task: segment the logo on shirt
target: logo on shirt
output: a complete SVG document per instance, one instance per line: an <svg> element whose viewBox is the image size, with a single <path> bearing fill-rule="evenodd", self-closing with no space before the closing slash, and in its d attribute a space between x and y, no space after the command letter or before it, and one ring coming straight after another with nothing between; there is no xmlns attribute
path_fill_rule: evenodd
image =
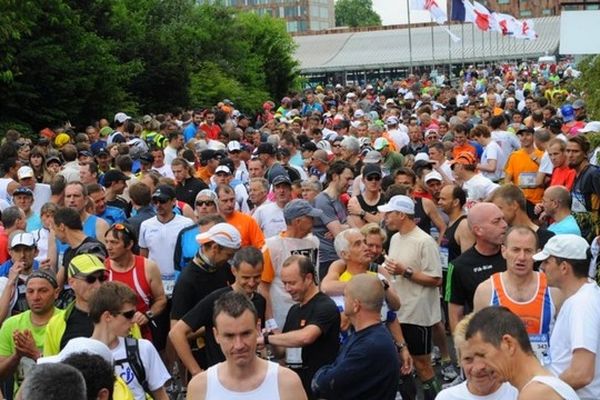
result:
<svg viewBox="0 0 600 400"><path fill-rule="evenodd" d="M485 265L481 266L473 268L473 272L477 273L482 272L489 270L490 270L494 267L491 265Z"/></svg>

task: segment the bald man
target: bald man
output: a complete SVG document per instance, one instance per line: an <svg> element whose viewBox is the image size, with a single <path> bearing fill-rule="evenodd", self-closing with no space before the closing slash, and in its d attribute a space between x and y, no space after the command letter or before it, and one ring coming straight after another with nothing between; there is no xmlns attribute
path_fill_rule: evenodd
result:
<svg viewBox="0 0 600 400"><path fill-rule="evenodd" d="M550 225L548 226L548 230L557 234L573 234L581 236L581 231L575 219L571 213L571 205L572 201L570 192L563 186L550 186L545 191L542 200L542 205L545 215L555 221Z"/></svg>
<svg viewBox="0 0 600 400"><path fill-rule="evenodd" d="M452 333L462 317L473 310L473 303L474 295L478 285L489 278L493 273L506 271L506 262L501 253L501 248L507 228L503 213L497 206L491 203L478 203L471 208L467 217L468 225L476 240L475 245L448 264L445 299L448 303L449 322Z"/></svg>
<svg viewBox="0 0 600 400"><path fill-rule="evenodd" d="M381 281L375 276L371 274L360 274L353 277L346 286L344 292L344 312L350 320L356 331L343 346L337 358L333 364L321 367L314 376L312 383L313 392L318 398L339 399L359 398L364 400L395 399L398 380L399 366L396 347L392 338L385 325L381 323L380 311L383 304L385 291ZM375 375L372 371L378 371Z"/></svg>

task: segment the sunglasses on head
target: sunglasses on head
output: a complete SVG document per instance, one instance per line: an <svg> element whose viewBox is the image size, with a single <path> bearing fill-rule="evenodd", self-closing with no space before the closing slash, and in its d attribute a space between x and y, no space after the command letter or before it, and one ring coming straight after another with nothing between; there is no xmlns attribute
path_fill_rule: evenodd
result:
<svg viewBox="0 0 600 400"><path fill-rule="evenodd" d="M381 180L381 176L374 174L366 177L366 180L369 181L379 181Z"/></svg>
<svg viewBox="0 0 600 400"><path fill-rule="evenodd" d="M131 233L127 226L121 223L115 223L117 224L113 224L112 229L113 229L117 231L121 231L129 235Z"/></svg>
<svg viewBox="0 0 600 400"><path fill-rule="evenodd" d="M204 206L208 206L215 205L215 202L211 200L207 200L203 201L204 200L199 200L194 204L199 207Z"/></svg>
<svg viewBox="0 0 600 400"><path fill-rule="evenodd" d="M129 320L133 319L134 315L135 317L136 310L127 310L129 311L118 312L114 314L117 315L121 315L125 318Z"/></svg>
<svg viewBox="0 0 600 400"><path fill-rule="evenodd" d="M108 280L108 277L106 273L102 273L102 274L98 275L100 274L81 276L77 277L78 279L83 280L87 283L91 285L98 281L102 283Z"/></svg>

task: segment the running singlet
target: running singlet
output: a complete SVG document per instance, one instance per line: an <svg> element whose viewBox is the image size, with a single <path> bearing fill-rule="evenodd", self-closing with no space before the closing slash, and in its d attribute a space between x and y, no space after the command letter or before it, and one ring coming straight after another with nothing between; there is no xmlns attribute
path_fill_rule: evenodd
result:
<svg viewBox="0 0 600 400"><path fill-rule="evenodd" d="M549 336L553 325L555 309L550 293L545 274L536 272L538 280L538 289L534 297L527 302L518 302L510 298L504 287L502 279L502 273L496 273L492 275L492 292L491 305L506 307L521 318L526 328L533 349L542 365L550 365L549 344Z"/></svg>
<svg viewBox="0 0 600 400"><path fill-rule="evenodd" d="M278 372L279 364L268 361L268 368L264 379L258 387L248 392L238 392L232 391L224 387L219 380L218 375L218 371L219 367L226 367L221 363L210 367L207 371L207 375L206 400L220 400L224 399L231 400L261 400L265 399L274 400L279 400L280 396L278 384Z"/></svg>

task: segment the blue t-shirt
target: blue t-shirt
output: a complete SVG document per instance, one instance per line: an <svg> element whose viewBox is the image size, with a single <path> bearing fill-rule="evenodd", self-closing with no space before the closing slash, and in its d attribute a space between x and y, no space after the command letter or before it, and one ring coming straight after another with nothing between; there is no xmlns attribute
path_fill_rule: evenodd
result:
<svg viewBox="0 0 600 400"><path fill-rule="evenodd" d="M555 222L549 226L548 225L548 230L557 234L573 234L581 236L581 231L575 219L572 215L568 215L568 216L559 222Z"/></svg>
<svg viewBox="0 0 600 400"><path fill-rule="evenodd" d="M34 212L26 221L26 232L32 232L34 231L42 228L42 222L41 218L39 214Z"/></svg>
<svg viewBox="0 0 600 400"><path fill-rule="evenodd" d="M9 272L14 263L11 259L8 260L0 265L0 276L4 277L8 277ZM39 269L39 263L36 259L33 262L33 269L34 271Z"/></svg>
<svg viewBox="0 0 600 400"><path fill-rule="evenodd" d="M106 221L110 225L117 223L121 223L126 222L127 218L124 211L118 207L110 206L106 206L105 210L102 214L98 216Z"/></svg>
<svg viewBox="0 0 600 400"><path fill-rule="evenodd" d="M199 251L200 247L195 237L201 232L197 225L192 225L182 230L179 234L174 253L174 265L176 270L183 270Z"/></svg>

